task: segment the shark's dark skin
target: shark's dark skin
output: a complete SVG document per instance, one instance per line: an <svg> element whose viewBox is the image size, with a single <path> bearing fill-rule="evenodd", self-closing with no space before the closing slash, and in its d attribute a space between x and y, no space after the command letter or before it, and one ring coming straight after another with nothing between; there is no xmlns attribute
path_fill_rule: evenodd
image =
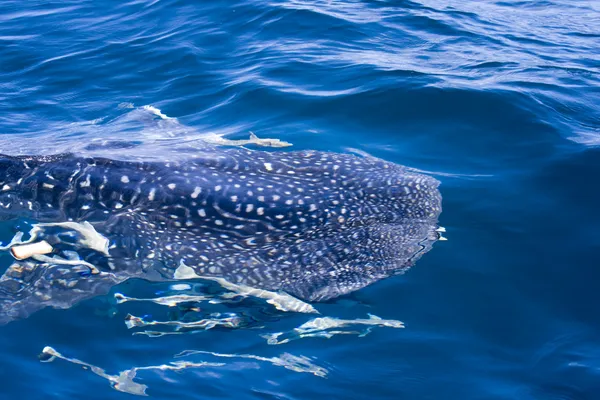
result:
<svg viewBox="0 0 600 400"><path fill-rule="evenodd" d="M82 274L85 268L65 266L21 266L9 269L0 281L0 323L22 318L45 306L68 307L79 300L107 292L110 287L131 277L171 280L180 266L191 267L197 275L223 277L229 281L269 290L281 290L307 301L322 301L348 293L408 268L437 241L436 227L441 205L438 181L395 164L369 157L313 151L275 153L236 148L217 148L199 152L184 162L131 162L63 155L48 157L0 157L0 217L5 220L23 218L41 222L88 221L110 241L109 257L93 251L81 252L85 259L95 264L103 273L96 275Z"/></svg>

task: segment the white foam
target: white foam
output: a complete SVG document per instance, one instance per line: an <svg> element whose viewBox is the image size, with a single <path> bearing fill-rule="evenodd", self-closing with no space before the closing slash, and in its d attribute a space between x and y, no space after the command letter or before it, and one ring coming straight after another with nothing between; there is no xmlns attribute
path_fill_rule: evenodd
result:
<svg viewBox="0 0 600 400"><path fill-rule="evenodd" d="M161 112L161 110L153 106L149 105L146 105L141 108L165 120L172 119L174 118L169 117L165 114Z"/></svg>

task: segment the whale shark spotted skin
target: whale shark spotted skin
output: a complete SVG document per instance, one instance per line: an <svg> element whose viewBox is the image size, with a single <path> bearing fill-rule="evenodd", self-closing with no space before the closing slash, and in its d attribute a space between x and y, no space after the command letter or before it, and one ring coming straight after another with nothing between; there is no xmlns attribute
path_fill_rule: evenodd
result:
<svg viewBox="0 0 600 400"><path fill-rule="evenodd" d="M133 277L155 280L172 280L183 267L199 276L222 278L230 282L268 290L281 291L306 301L323 301L351 292L410 267L439 238L436 229L442 203L437 180L401 166L368 156L314 151L274 152L208 146L182 161L126 161L66 154L53 156L0 156L0 220L28 219L42 223L71 221L88 223L109 241L108 254L90 249L80 252L82 259L96 266L101 274L85 274L86 268L61 265L22 263L11 266L0 280L0 323L22 318L43 307L67 308L79 300L105 293L114 285Z"/></svg>

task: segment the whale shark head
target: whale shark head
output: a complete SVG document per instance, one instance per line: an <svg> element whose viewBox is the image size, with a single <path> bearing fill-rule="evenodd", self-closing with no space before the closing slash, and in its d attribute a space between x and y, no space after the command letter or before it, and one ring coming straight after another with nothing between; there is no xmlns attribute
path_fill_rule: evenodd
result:
<svg viewBox="0 0 600 400"><path fill-rule="evenodd" d="M5 218L26 218L67 229L74 227L63 223L87 224L107 242L105 250L93 246L83 230L75 231L72 242L55 233L48 233L56 250L40 262L33 260L11 266L0 280L0 319L5 322L24 317L45 306L65 308L80 300L106 292L114 285L132 277L160 280L186 278L182 271L194 271L194 276L222 278L232 283L268 290L281 291L307 301L324 301L343 295L405 270L430 249L439 236L436 231L442 203L437 180L401 166L371 157L312 151L276 153L235 148L220 149L213 151L201 151L182 162L130 162L70 155L51 157L4 157L0 159L0 213ZM63 261L70 256L72 261L66 266ZM91 264L98 270L90 275Z"/></svg>

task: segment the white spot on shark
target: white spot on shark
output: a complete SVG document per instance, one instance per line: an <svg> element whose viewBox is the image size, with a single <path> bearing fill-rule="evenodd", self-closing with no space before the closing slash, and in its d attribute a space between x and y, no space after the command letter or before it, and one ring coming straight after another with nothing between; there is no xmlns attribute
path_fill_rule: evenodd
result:
<svg viewBox="0 0 600 400"><path fill-rule="evenodd" d="M201 192L201 188L199 187L195 187L195 188L191 195L191 198L196 199L199 195Z"/></svg>

